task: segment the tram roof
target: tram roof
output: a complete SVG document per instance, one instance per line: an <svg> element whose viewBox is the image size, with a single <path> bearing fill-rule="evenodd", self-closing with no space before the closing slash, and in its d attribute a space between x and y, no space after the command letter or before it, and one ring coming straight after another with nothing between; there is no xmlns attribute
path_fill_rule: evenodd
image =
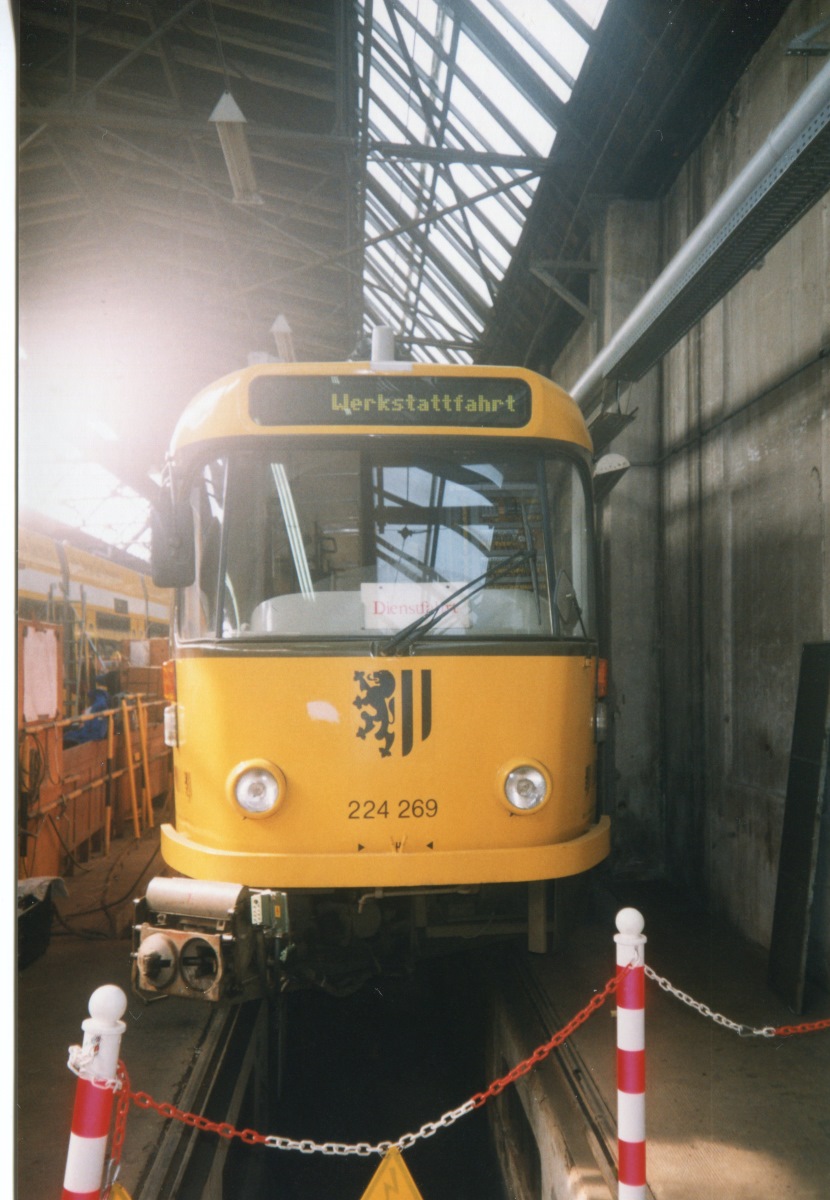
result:
<svg viewBox="0 0 830 1200"><path fill-rule="evenodd" d="M184 411L173 434L171 448L174 455L185 446L230 438L266 438L278 434L344 436L390 434L400 435L487 436L557 439L591 451L591 440L583 415L572 399L551 380L523 368L501 367L479 368L460 365L351 363L260 365L232 373L199 393ZM260 381L276 381L258 405L252 398ZM278 381L289 380L288 394Z"/></svg>

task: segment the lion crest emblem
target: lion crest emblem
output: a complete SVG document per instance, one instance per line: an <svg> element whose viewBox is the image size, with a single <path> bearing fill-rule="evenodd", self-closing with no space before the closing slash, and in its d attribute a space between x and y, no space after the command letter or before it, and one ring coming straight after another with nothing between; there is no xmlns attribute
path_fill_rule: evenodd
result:
<svg viewBox="0 0 830 1200"><path fill-rule="evenodd" d="M388 670L380 670L376 672L355 671L354 678L360 689L352 704L360 711L361 724L357 731L357 737L364 741L371 733L380 744L379 751L382 757L390 757L395 735L393 728L395 717L395 703L394 696L396 685L395 676Z"/></svg>

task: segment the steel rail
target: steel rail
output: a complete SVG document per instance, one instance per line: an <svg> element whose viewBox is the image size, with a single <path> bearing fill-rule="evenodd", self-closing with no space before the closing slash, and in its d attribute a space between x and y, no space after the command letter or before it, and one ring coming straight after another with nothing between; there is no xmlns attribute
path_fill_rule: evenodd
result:
<svg viewBox="0 0 830 1200"><path fill-rule="evenodd" d="M176 1103L183 1109L199 1115L216 1115L221 1108L221 1120L236 1122L254 1084L260 1040L266 1031L268 1008L266 1002L252 1002L247 1004L217 1009L211 1014L204 1037L195 1050L192 1070ZM224 1194L223 1180L229 1151L228 1140L202 1133L196 1128L172 1120L167 1122L134 1193L134 1200L221 1200ZM240 1185L235 1194L256 1195L254 1181L250 1191Z"/></svg>
<svg viewBox="0 0 830 1200"><path fill-rule="evenodd" d="M550 1069L555 1071L564 1087L584 1127L585 1136L601 1175L612 1194L616 1194L616 1156L617 1134L614 1115L594 1082L590 1071L573 1041L568 1038L549 1059ZM533 968L533 962L525 956L516 956L514 978L516 987L521 989L545 1028L558 1028L563 1020Z"/></svg>

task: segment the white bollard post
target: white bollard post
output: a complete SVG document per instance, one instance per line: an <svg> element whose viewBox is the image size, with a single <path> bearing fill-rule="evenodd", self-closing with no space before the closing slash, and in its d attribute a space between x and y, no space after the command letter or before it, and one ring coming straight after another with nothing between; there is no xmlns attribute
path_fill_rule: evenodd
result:
<svg viewBox="0 0 830 1200"><path fill-rule="evenodd" d="M104 1169L114 1096L114 1086L117 1076L121 1037L126 1027L121 1018L126 1009L127 999L123 990L114 985L104 985L93 993L89 1001L89 1017L82 1022L84 1037L82 1048L74 1047L70 1050L70 1065L78 1070L78 1078L62 1196L62 1200L99 1200L104 1182ZM80 1050L73 1060L72 1052Z"/></svg>
<svg viewBox="0 0 830 1200"><path fill-rule="evenodd" d="M643 934L644 918L635 908L624 908L617 914L616 923L618 932L615 936L618 975L624 968L630 968L620 981L617 993L617 1114L618 1136L618 1200L646 1200L645 1087L645 1032L644 1023L645 977L644 946L647 939Z"/></svg>

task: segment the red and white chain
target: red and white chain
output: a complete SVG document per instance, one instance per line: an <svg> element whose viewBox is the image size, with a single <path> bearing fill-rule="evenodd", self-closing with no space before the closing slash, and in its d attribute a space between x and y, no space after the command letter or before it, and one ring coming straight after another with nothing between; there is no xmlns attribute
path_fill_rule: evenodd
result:
<svg viewBox="0 0 830 1200"><path fill-rule="evenodd" d="M473 1111L475 1106L472 1099L433 1122L426 1123L417 1132L404 1134L394 1142L389 1141L373 1144L364 1142L353 1144L331 1142L319 1143L309 1139L297 1140L276 1135L265 1135L251 1129L239 1130L230 1124L213 1122L197 1114L185 1113L169 1104L156 1102L145 1093L131 1093L131 1099L137 1106L154 1110L167 1119L174 1119L199 1130L215 1133L227 1139L237 1138L248 1145L263 1145L273 1149L328 1156L348 1156L369 1157L373 1155L383 1156L394 1146L402 1151L409 1148L421 1139L431 1137L441 1129L449 1127L462 1117Z"/></svg>
<svg viewBox="0 0 830 1200"><path fill-rule="evenodd" d="M239 1130L227 1122L213 1122L200 1115L185 1112L168 1103L157 1102L145 1092L132 1092L123 1063L119 1063L118 1078L114 1080L93 1077L94 1054L84 1053L81 1047L70 1047L68 1067L76 1074L90 1080L95 1086L119 1092L111 1167L117 1169L124 1137L127 1112L131 1102L144 1109L153 1109L161 1116L228 1139L238 1138L244 1143L312 1155L369 1157L373 1155L383 1156L394 1148L402 1151L450 1126L502 1092L506 1087L531 1070L581 1026L616 990L629 968L620 969L572 1020L503 1077L492 1082L489 1087L432 1122L425 1123L416 1132L404 1134L395 1141L350 1144L334 1142L319 1143L310 1139L296 1140L275 1135L264 1135L252 1129ZM744 1037L775 1038L830 1028L830 1019L792 1026L754 1028L731 1020L688 995L646 965L644 974L662 989L713 1022Z"/></svg>
<svg viewBox="0 0 830 1200"><path fill-rule="evenodd" d="M96 1055L95 1051L86 1050L79 1045L69 1046L67 1066L69 1070L79 1078L83 1079L95 1087L104 1090L120 1091L123 1085L120 1078L112 1079L95 1075L92 1069L96 1061Z"/></svg>
<svg viewBox="0 0 830 1200"><path fill-rule="evenodd" d="M417 1132L404 1134L394 1142L382 1142L377 1144L359 1143L353 1145L337 1143L316 1143L310 1140L298 1141L271 1135L264 1138L262 1144L272 1148L284 1150L294 1150L307 1154L318 1153L329 1156L344 1156L355 1155L361 1157L368 1157L374 1154L382 1156L394 1147L402 1151L410 1148L419 1140L431 1137L441 1129L450 1127L458 1120L472 1112L474 1108L473 1100L469 1100L457 1108L446 1113L436 1121L425 1123Z"/></svg>
<svg viewBox="0 0 830 1200"><path fill-rule="evenodd" d="M753 1037L774 1038L788 1032L802 1031L801 1027L782 1027L778 1028L770 1026L759 1028L738 1023L711 1009L701 1002L696 1000L673 985L669 980L656 974L654 970L646 965L644 974L662 989L713 1022L743 1037ZM824 1022L812 1023L817 1028L823 1027Z"/></svg>
<svg viewBox="0 0 830 1200"><path fill-rule="evenodd" d="M156 1101L146 1093L126 1091L129 1097L138 1107L153 1110L166 1119L173 1119L200 1130L214 1133L226 1139L239 1138L243 1143L311 1155L369 1157L373 1155L383 1156L394 1147L403 1152L420 1140L428 1138L474 1111L540 1062L593 1014L616 989L625 970L610 980L566 1026L504 1077L493 1082L485 1092L477 1093L455 1109L450 1110L435 1121L424 1123L417 1132L404 1134L396 1140L372 1144L365 1142L350 1144L331 1142L319 1143L310 1139L296 1140L275 1135L265 1135L251 1129L239 1130L229 1123L211 1121L201 1115L183 1112L171 1104Z"/></svg>

